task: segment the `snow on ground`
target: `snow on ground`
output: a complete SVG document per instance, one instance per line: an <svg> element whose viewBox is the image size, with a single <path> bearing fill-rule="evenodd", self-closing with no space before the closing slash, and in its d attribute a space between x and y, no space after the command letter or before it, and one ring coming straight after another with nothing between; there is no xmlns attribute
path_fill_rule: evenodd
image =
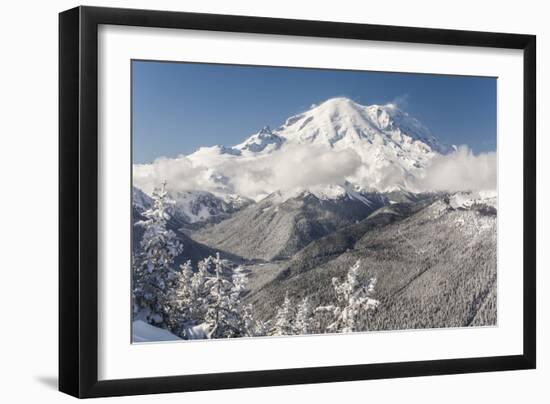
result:
<svg viewBox="0 0 550 404"><path fill-rule="evenodd" d="M180 340L180 338L166 330L161 328L155 327L141 320L137 320L133 322L133 343L148 342L173 341Z"/></svg>
<svg viewBox="0 0 550 404"><path fill-rule="evenodd" d="M168 341L178 341L182 339L168 331L151 325L141 320L137 320L133 322L133 343ZM186 338L191 340L194 339L204 339L208 338L209 329L208 325L203 323L192 327L190 327L185 330Z"/></svg>
<svg viewBox="0 0 550 404"><path fill-rule="evenodd" d="M210 330L209 326L205 323L202 323L192 327L186 328L185 332L186 338L191 340L196 339L204 339L208 338L208 333L209 335Z"/></svg>

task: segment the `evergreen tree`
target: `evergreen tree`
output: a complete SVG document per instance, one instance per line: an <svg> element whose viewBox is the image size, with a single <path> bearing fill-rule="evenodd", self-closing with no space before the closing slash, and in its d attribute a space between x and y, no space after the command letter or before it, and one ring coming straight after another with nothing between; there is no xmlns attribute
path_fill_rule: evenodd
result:
<svg viewBox="0 0 550 404"><path fill-rule="evenodd" d="M152 208L142 213L146 219L137 223L145 228L140 245L141 250L133 263L133 285L134 319L141 319L153 325L167 328L171 322L168 318L170 314L169 295L177 275L172 267L174 260L182 251L182 246L172 231L167 229L166 224L170 217L168 211L172 202L168 200L164 183L162 189L154 191L152 196L153 202Z"/></svg>
<svg viewBox="0 0 550 404"><path fill-rule="evenodd" d="M206 338L221 338L247 336L256 336L260 329L259 325L253 318L250 306L245 306L242 301L242 294L246 288L247 278L241 267L231 269L217 254L215 258L209 257L199 262L197 271L193 273L190 262L181 266L170 300L170 310L175 314L169 317L175 321L169 325L172 331L183 338L197 338L198 335L202 335Z"/></svg>
<svg viewBox="0 0 550 404"><path fill-rule="evenodd" d="M374 292L376 282L376 278L371 278L366 285L359 282L358 277L361 264L360 259L350 269L344 282L340 282L336 277L332 279L333 286L337 297L337 303L332 306L326 306L318 309L318 311L327 311L332 312L333 319L332 323L328 325L327 330L330 332L344 332L363 331L367 329L368 321L368 313L373 310L378 306L379 302L371 297Z"/></svg>
<svg viewBox="0 0 550 404"><path fill-rule="evenodd" d="M195 325L204 321L205 316L208 309L208 291L206 288L206 282L211 273L213 265L213 261L212 257L208 257L198 263L198 270L194 273L190 261L180 267L180 274L176 288L176 304L181 317L180 322L186 325Z"/></svg>
<svg viewBox="0 0 550 404"><path fill-rule="evenodd" d="M205 285L206 281L213 269L213 258L210 256L198 262L198 270L192 275L190 287L191 291L191 296L187 304L189 305L191 314L190 317L195 323L203 322L208 308L208 292Z"/></svg>
<svg viewBox="0 0 550 404"><path fill-rule="evenodd" d="M200 296L197 289L193 288L193 278L197 275L193 273L191 262L187 261L185 264L180 265L180 271L177 273L175 282L170 294L169 301L167 305L170 309L171 313L169 317L169 327L174 334L184 337L186 328L195 324L195 320L199 317L197 313Z"/></svg>
<svg viewBox="0 0 550 404"><path fill-rule="evenodd" d="M239 337L247 334L246 323L243 319L244 308L241 301L241 295L245 288L247 278L240 267L234 270L230 280L224 274L224 266L218 252L214 261L214 275L206 277L205 286L208 293L207 301L208 307L205 318L208 328L208 338L220 338Z"/></svg>
<svg viewBox="0 0 550 404"><path fill-rule="evenodd" d="M361 267L360 259L349 270L344 282L340 282L337 278L333 278L332 282L337 299L335 304L317 307L314 311L314 315L311 321L312 328L318 332L343 332L364 331L368 329L369 314L378 306L379 302L372 297L376 282L376 278L371 278L366 284L359 281L359 271Z"/></svg>
<svg viewBox="0 0 550 404"><path fill-rule="evenodd" d="M259 320L255 320L252 325L252 334L249 336L265 336L269 335L269 331L271 328L271 321L269 320L265 321Z"/></svg>
<svg viewBox="0 0 550 404"><path fill-rule="evenodd" d="M274 327L272 331L272 335L292 335L294 332L293 325L295 318L295 313L290 299L287 291L283 304L279 309L275 317Z"/></svg>
<svg viewBox="0 0 550 404"><path fill-rule="evenodd" d="M308 299L306 296L298 307L296 314L296 317L294 325L294 334L302 335L311 333L310 319L312 314Z"/></svg>

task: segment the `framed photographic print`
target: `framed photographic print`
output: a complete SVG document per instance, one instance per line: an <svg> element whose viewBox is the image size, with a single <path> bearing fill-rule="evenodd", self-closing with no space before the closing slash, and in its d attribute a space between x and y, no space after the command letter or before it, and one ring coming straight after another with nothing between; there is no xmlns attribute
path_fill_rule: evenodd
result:
<svg viewBox="0 0 550 404"><path fill-rule="evenodd" d="M94 397L535 368L535 36L523 35L172 12L80 7L60 13L60 365L59 390L78 397Z"/></svg>

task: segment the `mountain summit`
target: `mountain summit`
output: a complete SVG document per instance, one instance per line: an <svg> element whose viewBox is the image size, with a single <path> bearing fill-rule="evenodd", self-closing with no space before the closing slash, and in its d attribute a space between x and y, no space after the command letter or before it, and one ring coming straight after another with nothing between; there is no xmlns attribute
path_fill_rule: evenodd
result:
<svg viewBox="0 0 550 404"><path fill-rule="evenodd" d="M438 155L450 153L454 148L438 141L421 122L393 104L379 105L361 105L348 98L336 96L299 114L290 117L275 130L266 126L247 138L240 144L230 147L219 145L201 148L190 155L172 159L171 171L180 167L182 172L174 176L180 184L172 184L186 190L206 190L215 194L228 193L258 200L274 192L316 189L318 195L325 188L341 187L346 184L346 190L387 192L402 189L414 191L415 180L422 177L433 158ZM135 165L136 174L155 171L146 165ZM223 184L216 182L216 178L223 178ZM184 186L183 182L192 183Z"/></svg>
<svg viewBox="0 0 550 404"><path fill-rule="evenodd" d="M408 143L419 142L428 147L429 151L445 154L453 150L450 146L440 143L422 123L393 104L364 106L344 97L335 97L315 106L303 113L290 117L275 133L288 140L303 143L316 143L339 148L348 147L367 142L373 144L381 143L394 145L398 147Z"/></svg>

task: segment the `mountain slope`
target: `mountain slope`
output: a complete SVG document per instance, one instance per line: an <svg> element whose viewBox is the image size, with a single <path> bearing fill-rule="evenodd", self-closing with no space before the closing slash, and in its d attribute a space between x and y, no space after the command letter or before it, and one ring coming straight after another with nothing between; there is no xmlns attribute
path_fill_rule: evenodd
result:
<svg viewBox="0 0 550 404"><path fill-rule="evenodd" d="M342 278L357 259L361 259L362 279L365 280L373 276L377 278L376 297L381 303L371 320L371 329L380 330L485 325L496 325L496 210L482 203L456 209L451 206L449 198L441 198L409 216L368 228L360 238L354 237L346 251L333 255L310 268L306 260L294 261L288 271L250 295L249 301L263 318L269 318L286 293L296 299L308 296L313 305L326 304L334 299L331 283L332 276ZM300 252L297 257L306 250L311 250L321 239Z"/></svg>
<svg viewBox="0 0 550 404"><path fill-rule="evenodd" d="M359 195L345 194L333 199L323 199L307 190L292 198L284 199L278 192L236 213L232 217L217 224L195 232L192 236L195 240L216 248L250 259L270 260L288 258L311 242L332 232L341 227L363 219L386 202L382 196L373 194Z"/></svg>
<svg viewBox="0 0 550 404"><path fill-rule="evenodd" d="M335 258L349 250L355 248L355 245L366 233L404 219L435 201L438 197L434 195L419 195L416 202L396 203L390 206L386 205L372 212L369 216L358 223L352 224L339 229L311 243L295 254L289 262L288 266L282 273L283 277L289 277L312 269Z"/></svg>

